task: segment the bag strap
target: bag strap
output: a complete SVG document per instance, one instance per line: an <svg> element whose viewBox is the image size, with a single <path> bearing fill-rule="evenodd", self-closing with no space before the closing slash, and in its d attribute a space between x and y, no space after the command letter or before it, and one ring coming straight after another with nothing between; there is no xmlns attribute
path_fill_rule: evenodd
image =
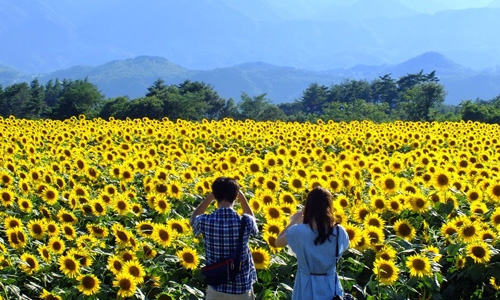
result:
<svg viewBox="0 0 500 300"><path fill-rule="evenodd" d="M240 266L240 258L243 247L243 237L245 229L245 222L246 218L243 216L242 215L241 224L241 225L239 229L239 234L238 243L236 248L232 256L236 266L238 269Z"/></svg>
<svg viewBox="0 0 500 300"><path fill-rule="evenodd" d="M334 291L334 295L337 295L337 289L338 271L338 262L339 258L338 254L339 250L339 232L338 225L336 225L337 229L336 249L335 258L336 267L335 272L335 276Z"/></svg>

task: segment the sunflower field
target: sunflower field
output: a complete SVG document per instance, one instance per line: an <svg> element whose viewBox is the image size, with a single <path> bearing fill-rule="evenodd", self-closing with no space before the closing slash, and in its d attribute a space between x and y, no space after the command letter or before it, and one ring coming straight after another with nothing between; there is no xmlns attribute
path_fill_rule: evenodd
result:
<svg viewBox="0 0 500 300"><path fill-rule="evenodd" d="M237 121L232 120L196 122L140 119L126 121L76 118L64 121L11 119L0 119L0 299L110 299L114 298L149 299L203 299L206 286L199 270L204 264L201 236L194 236L188 222L193 210L210 190L211 182L220 175L237 178L258 220L260 234L249 242L259 278L254 287L258 299L290 299L297 265L289 248L275 248L274 240L287 224L289 216L301 208L308 190L316 186L327 188L333 193L336 219L349 233L350 247L340 262L340 277L345 290L360 299L490 299L500 298L500 176L500 126L475 123L412 123L398 122L382 124L367 122L335 123L300 123Z"/></svg>

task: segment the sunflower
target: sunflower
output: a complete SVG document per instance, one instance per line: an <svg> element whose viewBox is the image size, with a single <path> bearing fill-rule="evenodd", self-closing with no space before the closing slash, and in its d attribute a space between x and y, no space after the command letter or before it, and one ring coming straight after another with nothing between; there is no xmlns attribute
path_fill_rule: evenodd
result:
<svg viewBox="0 0 500 300"><path fill-rule="evenodd" d="M353 217L356 222L360 223L364 223L365 218L370 214L370 211L368 207L364 204L360 204L355 207L353 212L354 216Z"/></svg>
<svg viewBox="0 0 500 300"><path fill-rule="evenodd" d="M475 189L471 189L467 191L466 195L469 202L472 202L480 200L483 198L483 193L479 190Z"/></svg>
<svg viewBox="0 0 500 300"><path fill-rule="evenodd" d="M266 218L266 220L275 221L280 221L284 217L284 213L282 211L278 206L274 205L271 205L264 207L264 211Z"/></svg>
<svg viewBox="0 0 500 300"><path fill-rule="evenodd" d="M470 210L471 214L473 214L481 216L485 215L487 213L488 209L485 203L477 201L472 203L471 202Z"/></svg>
<svg viewBox="0 0 500 300"><path fill-rule="evenodd" d="M40 296L41 299L48 300L62 300L62 298L54 293L48 292L47 290L43 289L42 294Z"/></svg>
<svg viewBox="0 0 500 300"><path fill-rule="evenodd" d="M10 244L14 249L18 249L22 248L26 245L27 241L26 235L24 233L22 229L18 227L14 227L6 230L6 234L8 238Z"/></svg>
<svg viewBox="0 0 500 300"><path fill-rule="evenodd" d="M35 256L28 253L23 253L20 258L20 259L23 263L19 267L26 273L30 275L37 271L39 266L39 264Z"/></svg>
<svg viewBox="0 0 500 300"><path fill-rule="evenodd" d="M111 256L108 258L108 262L107 267L114 275L117 275L121 273L123 269L124 265L124 262L117 256Z"/></svg>
<svg viewBox="0 0 500 300"><path fill-rule="evenodd" d="M438 171L434 173L434 187L439 190L444 190L450 187L452 179L451 174L443 170L444 171Z"/></svg>
<svg viewBox="0 0 500 300"><path fill-rule="evenodd" d="M266 232L272 234L279 235L284 228L283 223L279 221L272 221L265 223L263 227L263 232Z"/></svg>
<svg viewBox="0 0 500 300"><path fill-rule="evenodd" d="M95 275L91 274L89 275L80 275L77 279L79 282L78 289L85 295L90 296L95 294L99 292L100 288L100 282Z"/></svg>
<svg viewBox="0 0 500 300"><path fill-rule="evenodd" d="M137 287L137 283L134 280L132 276L125 273L122 273L118 274L113 282L113 286L119 288L118 295L120 297L130 297L134 295Z"/></svg>
<svg viewBox="0 0 500 300"><path fill-rule="evenodd" d="M417 194L409 196L411 197L409 198L409 203L412 211L419 213L423 213L429 210L429 201L426 196L420 193Z"/></svg>
<svg viewBox="0 0 500 300"><path fill-rule="evenodd" d="M142 221L136 224L136 233L143 237L148 237L152 235L153 233L154 228L154 224L150 221L148 220L144 220L146 221Z"/></svg>
<svg viewBox="0 0 500 300"><path fill-rule="evenodd" d="M383 190L387 193L392 193L396 191L399 185L399 181L396 177L391 174L386 174L378 179L378 187Z"/></svg>
<svg viewBox="0 0 500 300"><path fill-rule="evenodd" d="M492 286L496 291L500 291L500 280L497 280L495 277L491 277L490 279L490 283Z"/></svg>
<svg viewBox="0 0 500 300"><path fill-rule="evenodd" d="M289 189L293 191L298 192L302 191L305 187L304 183L303 178L299 177L301 176L294 176L290 177L288 181L288 185Z"/></svg>
<svg viewBox="0 0 500 300"><path fill-rule="evenodd" d="M80 264L78 260L72 255L64 255L66 256L61 256L58 261L60 270L67 276L71 278L77 278L80 274L79 272L80 268Z"/></svg>
<svg viewBox="0 0 500 300"><path fill-rule="evenodd" d="M189 248L183 248L183 249L176 252L177 255L180 260L181 264L187 269L191 269L192 270L196 269L199 263L199 258L197 253L195 249Z"/></svg>
<svg viewBox="0 0 500 300"><path fill-rule="evenodd" d="M415 228L411 225L409 221L405 219L403 219L395 222L393 226L394 230L396 231L396 235L408 241L410 241L415 237L416 233L416 232Z"/></svg>
<svg viewBox="0 0 500 300"><path fill-rule="evenodd" d="M61 223L68 223L74 225L76 225L78 221L78 220L73 213L66 210L66 209L62 209L58 212L57 217Z"/></svg>
<svg viewBox="0 0 500 300"><path fill-rule="evenodd" d="M469 257L473 258L476 263L481 263L485 264L489 261L491 256L491 252L489 247L488 244L482 241L475 241L467 246L466 250Z"/></svg>
<svg viewBox="0 0 500 300"><path fill-rule="evenodd" d="M264 233L263 237L264 239L267 243L271 251L271 252L275 253L281 250L283 248L278 248L275 244L277 237L277 235L275 234L268 233Z"/></svg>
<svg viewBox="0 0 500 300"><path fill-rule="evenodd" d="M69 224L65 224L61 225L61 230L65 238L69 240L74 240L76 237L76 231L73 225Z"/></svg>
<svg viewBox="0 0 500 300"><path fill-rule="evenodd" d="M49 246L41 245L37 248L37 250L40 256L46 263L50 264L51 262L51 258L50 251L48 247Z"/></svg>
<svg viewBox="0 0 500 300"><path fill-rule="evenodd" d="M266 269L269 267L270 261L270 254L265 249L261 248L252 248L251 251L254 264L256 269Z"/></svg>
<svg viewBox="0 0 500 300"><path fill-rule="evenodd" d="M66 246L63 240L56 236L52 237L51 237L48 242L48 246L50 251L57 254L62 254L66 248Z"/></svg>
<svg viewBox="0 0 500 300"><path fill-rule="evenodd" d="M480 237L480 229L476 223L470 221L466 221L460 228L459 226L459 238L465 242L470 243L479 239Z"/></svg>
<svg viewBox="0 0 500 300"><path fill-rule="evenodd" d="M189 221L188 221L184 219L172 219L167 222L167 223L170 228L178 235L184 235L188 233L189 229Z"/></svg>
<svg viewBox="0 0 500 300"><path fill-rule="evenodd" d="M376 256L377 258L388 261L392 261L396 259L397 255L397 251L391 246L389 245L387 245L382 247L377 251Z"/></svg>
<svg viewBox="0 0 500 300"><path fill-rule="evenodd" d="M488 188L488 195L497 201L499 201L500 199L500 182L497 181L490 184Z"/></svg>
<svg viewBox="0 0 500 300"><path fill-rule="evenodd" d="M383 229L384 227L385 222L378 214L374 213L369 213L364 219L364 225L365 227L372 226Z"/></svg>
<svg viewBox="0 0 500 300"><path fill-rule="evenodd" d="M430 259L425 256L414 254L416 255L409 256L406 262L406 266L410 271L410 275L414 277L421 277L428 276L432 275L431 265L429 260Z"/></svg>
<svg viewBox="0 0 500 300"><path fill-rule="evenodd" d="M253 198L255 199L250 200L249 204L253 212L257 213L261 211L263 206L261 202L257 199Z"/></svg>
<svg viewBox="0 0 500 300"><path fill-rule="evenodd" d="M96 237L99 238L103 238L108 236L109 232L107 228L103 226L95 224L87 224L86 226L88 231L91 235Z"/></svg>
<svg viewBox="0 0 500 300"><path fill-rule="evenodd" d="M166 214L170 211L171 207L166 196L164 195L158 195L155 199L154 205L154 209L159 213L162 214Z"/></svg>
<svg viewBox="0 0 500 300"><path fill-rule="evenodd" d="M169 183L168 193L171 197L179 199L181 198L183 194L182 189L182 183L179 181L174 180Z"/></svg>
<svg viewBox="0 0 500 300"><path fill-rule="evenodd" d="M360 241L362 237L361 233L362 231L363 230L359 227L351 223L348 223L344 225L343 226L348 235L349 239L349 243L350 247L356 247Z"/></svg>
<svg viewBox="0 0 500 300"><path fill-rule="evenodd" d="M22 221L19 219L15 217L10 216L6 216L4 220L4 227L7 231L7 229L18 228L22 228L23 226Z"/></svg>
<svg viewBox="0 0 500 300"><path fill-rule="evenodd" d="M139 245L139 249L141 249L143 256L143 258L147 259L151 259L155 257L157 255L157 251L154 248L154 247L149 244L145 242L141 242Z"/></svg>
<svg viewBox="0 0 500 300"><path fill-rule="evenodd" d="M59 197L59 194L58 190L52 187L48 187L42 191L42 198L46 203L50 205L54 205L58 201Z"/></svg>
<svg viewBox="0 0 500 300"><path fill-rule="evenodd" d="M118 253L119 258L124 262L135 261L137 261L137 256L135 251L127 250L123 250Z"/></svg>
<svg viewBox="0 0 500 300"><path fill-rule="evenodd" d="M457 257L456 255L456 260L455 265L456 269L461 269L465 266L466 262L466 258L462 256L458 255Z"/></svg>
<svg viewBox="0 0 500 300"><path fill-rule="evenodd" d="M107 211L107 207L106 204L103 200L99 199L94 199L91 201L91 205L92 213L96 215L97 216L102 216L106 215Z"/></svg>
<svg viewBox="0 0 500 300"><path fill-rule="evenodd" d="M34 219L29 222L27 226L30 234L33 238L40 240L41 239L45 236L46 232L46 224L40 219Z"/></svg>
<svg viewBox="0 0 500 300"><path fill-rule="evenodd" d="M370 203L373 210L380 213L380 212L384 212L387 208L387 204L385 199L384 198L379 196L374 196L376 197L371 197L371 199Z"/></svg>
<svg viewBox="0 0 500 300"><path fill-rule="evenodd" d="M488 243L491 243L497 240L497 235L493 230L488 228L481 231L480 235L480 239Z"/></svg>
<svg viewBox="0 0 500 300"><path fill-rule="evenodd" d="M405 199L403 195L397 195L399 196L392 197L387 200L387 206L389 210L397 214L401 213L405 208Z"/></svg>
<svg viewBox="0 0 500 300"><path fill-rule="evenodd" d="M362 251L366 249L370 249L372 247L371 240L370 236L368 234L365 230L361 230L360 233L360 237L358 242L354 248L359 251Z"/></svg>
<svg viewBox="0 0 500 300"><path fill-rule="evenodd" d="M441 256L440 252L439 248L438 248L434 246L430 245L425 247L424 250L430 253L434 253L432 255L434 256L433 259L434 262L438 262L441 259L442 255Z"/></svg>
<svg viewBox="0 0 500 300"><path fill-rule="evenodd" d="M153 240L159 245L165 248L169 247L172 242L174 237L174 233L172 231L167 225L161 224L155 224L152 236Z"/></svg>
<svg viewBox="0 0 500 300"><path fill-rule="evenodd" d="M374 264L374 268L373 271L380 283L384 285L391 285L395 283L397 281L399 273L399 268L397 268L394 262L395 261L391 261L380 259L376 259Z"/></svg>
<svg viewBox="0 0 500 300"><path fill-rule="evenodd" d="M131 208L130 202L126 194L121 194L116 196L115 197L113 203L113 208L117 213L121 215L125 215L130 212Z"/></svg>
<svg viewBox="0 0 500 300"><path fill-rule="evenodd" d="M126 262L123 267L123 271L121 272L131 275L138 284L143 282L145 274L144 268L139 262L132 260L127 262Z"/></svg>
<svg viewBox="0 0 500 300"><path fill-rule="evenodd" d="M25 213L31 213L33 208L33 204L29 199L20 197L19 199L18 197L18 205L21 211Z"/></svg>
<svg viewBox="0 0 500 300"><path fill-rule="evenodd" d="M385 236L383 232L383 229L373 226L367 226L365 229L366 232L370 239L370 243L373 245L376 245L383 244L385 239Z"/></svg>
<svg viewBox="0 0 500 300"><path fill-rule="evenodd" d="M9 206L13 204L15 200L15 193L13 190L9 189L0 189L0 204L2 204L4 206Z"/></svg>

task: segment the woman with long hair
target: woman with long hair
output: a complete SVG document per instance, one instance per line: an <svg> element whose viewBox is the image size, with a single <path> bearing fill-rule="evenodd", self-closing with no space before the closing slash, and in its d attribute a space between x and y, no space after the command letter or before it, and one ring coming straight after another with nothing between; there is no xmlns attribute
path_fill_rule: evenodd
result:
<svg viewBox="0 0 500 300"><path fill-rule="evenodd" d="M324 188L316 187L308 194L305 206L303 210L291 216L289 225L280 234L275 243L277 247L283 247L289 245L297 257L298 267L292 296L292 300L330 300L336 295L343 296L343 289L336 273L337 261L341 254L348 248L349 238L344 228L335 222L333 207L333 195Z"/></svg>

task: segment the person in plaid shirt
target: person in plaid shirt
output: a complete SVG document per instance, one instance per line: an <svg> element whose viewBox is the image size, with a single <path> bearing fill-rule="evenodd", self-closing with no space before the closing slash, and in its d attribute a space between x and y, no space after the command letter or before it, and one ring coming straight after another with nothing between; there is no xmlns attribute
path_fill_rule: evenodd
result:
<svg viewBox="0 0 500 300"><path fill-rule="evenodd" d="M239 185L235 179L227 177L220 177L215 180L212 185L212 191L195 210L192 215L190 221L194 234L197 235L202 234L204 239L205 256L207 265L211 265L228 258L236 250L241 222L245 219L245 230L243 236L243 248L241 253L242 271L236 276L235 281L231 281L217 286L208 286L206 297L207 300L214 299L220 300L229 299L255 299L252 284L257 281L257 276L248 241L250 235L257 235L258 229L255 217L248 203L246 198L240 190ZM204 214L208 207L215 198L219 207L212 214ZM233 208L234 203L237 198L239 200L244 214L240 217Z"/></svg>

